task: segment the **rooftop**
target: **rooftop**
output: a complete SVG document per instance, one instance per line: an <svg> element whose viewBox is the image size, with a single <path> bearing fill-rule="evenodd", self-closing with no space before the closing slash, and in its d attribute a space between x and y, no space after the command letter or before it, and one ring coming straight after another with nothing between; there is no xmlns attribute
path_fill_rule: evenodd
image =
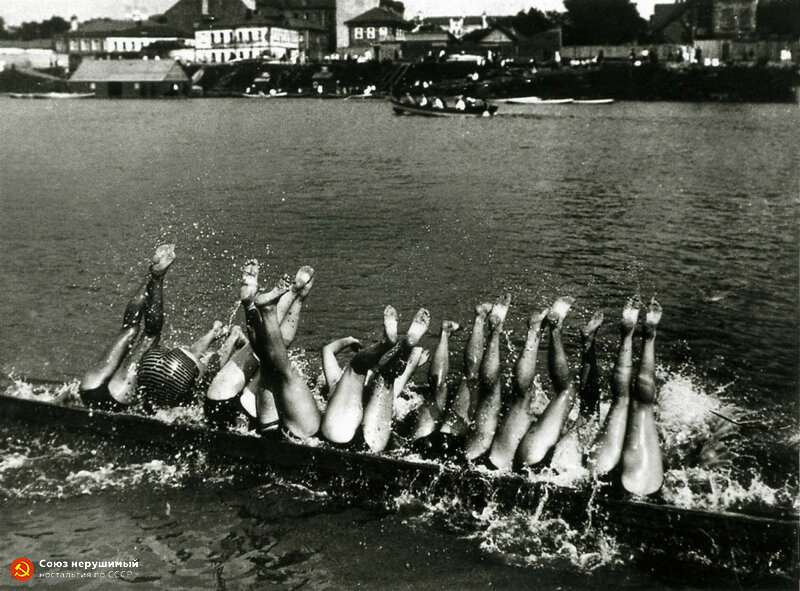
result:
<svg viewBox="0 0 800 591"><path fill-rule="evenodd" d="M77 31L67 31L68 37L93 37L104 36L137 37L189 37L187 33L171 26L150 21L138 21L103 19L96 19L80 25Z"/></svg>
<svg viewBox="0 0 800 591"><path fill-rule="evenodd" d="M95 82L99 81L114 82L185 82L189 80L181 68L176 62L169 60L84 60L72 76L69 82Z"/></svg>
<svg viewBox="0 0 800 591"><path fill-rule="evenodd" d="M379 6L371 9L345 22L345 24L351 25L355 24L370 25L393 25L408 28L412 28L411 24L394 11Z"/></svg>

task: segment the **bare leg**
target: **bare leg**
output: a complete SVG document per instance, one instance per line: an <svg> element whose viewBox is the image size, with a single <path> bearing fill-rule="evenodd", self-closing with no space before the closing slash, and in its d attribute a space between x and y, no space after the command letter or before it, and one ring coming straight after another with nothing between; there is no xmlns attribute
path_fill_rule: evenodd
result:
<svg viewBox="0 0 800 591"><path fill-rule="evenodd" d="M663 482L663 464L653 410L656 396L655 377L655 341L657 330L662 314L661 306L653 298L646 314L645 329L640 366L631 403L631 411L622 459L623 470L622 475L622 482L625 489L636 495L649 495L659 491Z"/></svg>
<svg viewBox="0 0 800 591"><path fill-rule="evenodd" d="M488 344L480 367L479 382L479 392L480 398L475 415L475 422L466 442L465 453L467 459L473 460L481 456L490 449L497 427L502 404L500 370L500 338L510 302L511 296L507 294L502 300L494 305L488 319L490 334Z"/></svg>
<svg viewBox="0 0 800 591"><path fill-rule="evenodd" d="M581 331L582 349L582 363L579 392L581 416L587 419L594 417L599 411L599 374L597 366L597 359L595 341L596 332L604 320L603 312L596 312Z"/></svg>
<svg viewBox="0 0 800 591"><path fill-rule="evenodd" d="M289 347L293 342L298 328L302 306L313 285L315 270L309 266L303 266L298 271L289 291L277 303L277 315L285 345Z"/></svg>
<svg viewBox="0 0 800 591"><path fill-rule="evenodd" d="M253 352L251 344L248 342L232 355L213 379L206 393L208 399L217 401L226 400L234 397L244 390L248 384L255 378L259 365L258 359ZM291 280L284 276L270 292L254 296L257 307L260 302L271 301L287 292L291 284ZM245 264L256 266L254 282L257 287L257 261L253 260Z"/></svg>
<svg viewBox="0 0 800 591"><path fill-rule="evenodd" d="M464 373L458 385L455 396L446 411L440 432L460 436L466 434L471 423L476 404L477 392L478 372L483 356L485 343L484 334L484 328L486 317L492 308L492 304L484 303L476 306L472 332L465 348L464 359Z"/></svg>
<svg viewBox="0 0 800 591"><path fill-rule="evenodd" d="M130 405L136 402L136 374L139 362L146 351L159 340L163 324L163 278L175 258L174 245L162 245L157 249L152 261L144 292L138 292L126 310L126 322L135 317L144 319L144 329L138 343L131 351L124 363L120 363L108 382L108 391L112 398L121 404Z"/></svg>
<svg viewBox="0 0 800 591"><path fill-rule="evenodd" d="M81 381L80 387L82 391L94 390L108 383L130 350L139 331L141 321L154 300L161 301L160 293L162 289L164 275L175 258L174 245L162 245L157 249L151 264L148 276L128 302L124 315L122 328L100 360L85 373Z"/></svg>
<svg viewBox="0 0 800 591"><path fill-rule="evenodd" d="M417 368L428 360L428 354L420 347L415 347L410 354L404 373L394 380L391 388L383 375L379 374L371 385L371 396L364 410L363 429L364 440L371 451L375 453L381 453L386 447L391 437L394 403L395 397L402 391L408 380Z"/></svg>
<svg viewBox="0 0 800 591"><path fill-rule="evenodd" d="M398 390L402 390L413 372L419 365L423 356L423 350L416 345L429 326L431 314L423 308L416 313L396 355L378 370L376 378L369 386L370 394L364 413L362 424L364 439L373 452L382 451L388 442L392 426L394 398Z"/></svg>
<svg viewBox="0 0 800 591"><path fill-rule="evenodd" d="M222 322L216 320L213 324L212 328L198 339L186 350L198 360L205 356L212 343L219 339L225 335L225 328Z"/></svg>
<svg viewBox="0 0 800 591"><path fill-rule="evenodd" d="M489 460L497 469L511 469L518 445L528 431L535 417L533 413L535 371L537 354L544 322L549 310L545 309L530 317L528 323L528 331L525 344L515 366L514 397L492 444Z"/></svg>
<svg viewBox="0 0 800 591"><path fill-rule="evenodd" d="M550 377L556 394L543 413L521 441L516 454L517 461L522 465L535 465L542 461L557 442L560 437L574 400L575 394L564 350L562 333L564 319L574 301L572 297L562 297L557 300L550 309L548 317L548 325L550 329L550 344L548 352L548 362Z"/></svg>
<svg viewBox="0 0 800 591"><path fill-rule="evenodd" d="M244 269L242 286L240 295L245 311L251 344L261 366L261 385L265 391L272 391L281 421L296 437L306 438L315 434L319 430L320 414L313 397L301 377L291 365L278 323L275 302L265 302L261 309L257 308L253 302L258 288L257 283L258 263L252 260ZM257 399L257 407L261 403Z"/></svg>
<svg viewBox="0 0 800 591"><path fill-rule="evenodd" d="M622 314L620 346L611 381L612 403L604 424L587 458L590 470L597 475L604 475L611 471L620 461L626 431L632 374L632 362L633 334L638 318L641 301L637 295L628 300Z"/></svg>
<svg viewBox="0 0 800 591"><path fill-rule="evenodd" d="M397 313L393 307L387 306L384 311L384 334L381 342L358 352L344 371L332 390L327 409L322 421L322 434L330 441L337 443L349 443L353 438L363 418L363 401L364 385L367 373L377 365L384 354L394 347L397 341Z"/></svg>
<svg viewBox="0 0 800 591"><path fill-rule="evenodd" d="M435 431L445 409L447 401L447 376L449 369L449 335L461 328L457 323L450 321L443 321L441 328L440 339L436 350L434 354L428 378L428 396L418 410L412 440L426 437Z"/></svg>
<svg viewBox="0 0 800 591"><path fill-rule="evenodd" d="M345 337L336 340L324 346L321 351L323 371L328 388L332 389L342 376L342 370L336 359L336 355L343 350L348 348L357 352L361 347L360 341L352 337Z"/></svg>

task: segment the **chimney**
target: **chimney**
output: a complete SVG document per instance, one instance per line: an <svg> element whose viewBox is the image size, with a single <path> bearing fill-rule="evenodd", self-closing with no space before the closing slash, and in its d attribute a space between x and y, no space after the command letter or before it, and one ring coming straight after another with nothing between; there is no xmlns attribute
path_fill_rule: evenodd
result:
<svg viewBox="0 0 800 591"><path fill-rule="evenodd" d="M209 0L201 0L201 12L203 16L208 16L209 14Z"/></svg>
<svg viewBox="0 0 800 591"><path fill-rule="evenodd" d="M79 27L78 18L77 16L73 15L70 20L70 30L73 31L77 31Z"/></svg>
<svg viewBox="0 0 800 591"><path fill-rule="evenodd" d="M482 14L482 29L484 29L488 28L488 21L486 12L484 11Z"/></svg>

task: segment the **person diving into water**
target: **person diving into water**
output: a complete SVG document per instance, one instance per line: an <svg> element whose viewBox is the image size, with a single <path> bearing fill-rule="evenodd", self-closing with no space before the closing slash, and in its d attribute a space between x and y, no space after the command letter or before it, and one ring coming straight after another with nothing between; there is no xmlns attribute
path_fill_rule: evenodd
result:
<svg viewBox="0 0 800 591"><path fill-rule="evenodd" d="M265 406L271 404L267 394L271 394L281 425L296 437L303 439L316 435L321 425L321 415L311 391L289 358L277 313L280 300L291 289L283 283L266 294L258 294L259 263L252 259L245 264L239 298L245 311L248 337L254 353L259 361L259 395L256 400L259 430L272 426L264 423ZM305 280L302 284L293 286L304 298L313 283L314 269L303 267Z"/></svg>
<svg viewBox="0 0 800 591"><path fill-rule="evenodd" d="M79 395L86 406L119 412L141 401L145 410L151 413L156 407L187 404L192 400L195 386L213 358L208 352L212 343L226 335L221 322L215 322L211 330L187 348L181 347L169 349L159 346L164 322L163 301L163 278L175 259L174 245L158 246L149 268L148 275L127 304L121 329L101 359L86 371L80 382ZM241 330L235 329L230 332L215 356L217 361L224 363L237 346L245 341Z"/></svg>

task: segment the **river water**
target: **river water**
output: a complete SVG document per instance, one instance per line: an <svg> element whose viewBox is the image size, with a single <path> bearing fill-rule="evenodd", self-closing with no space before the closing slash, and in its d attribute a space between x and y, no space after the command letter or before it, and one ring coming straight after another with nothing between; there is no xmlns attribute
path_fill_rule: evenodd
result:
<svg viewBox="0 0 800 591"><path fill-rule="evenodd" d="M70 383L118 329L126 299L143 274L155 244L176 242L178 258L166 281L167 343L185 344L235 308L240 263L257 256L267 277L312 264L318 272L295 345L309 382L319 375L318 349L329 340L350 334L367 341L379 338L382 309L391 302L406 323L421 305L431 310L433 336L443 318L469 323L473 305L509 291L513 298L503 356L509 366L523 337L526 317L563 294L577 298L566 328L567 353L577 368L579 328L596 309L607 319L598 336L603 374L612 367L620 308L629 295L656 296L665 309L657 347L661 393L660 422L668 454L666 498L690 506L722 508L744 500L792 506L797 495L798 285L799 110L796 105L624 103L602 106L504 106L493 120L397 118L384 103L369 101L15 101L0 98L0 371ZM17 425L1 425L0 495L9 508L0 519L3 557L139 558L138 582L166 588L249 588L488 588L662 588L677 584L628 564L614 539L580 541L559 531L538 554L514 542L528 532L530 516L485 513L452 520L446 507L405 497L377 506L354 503L278 477L219 467L203 457L133 456L63 434L39 434ZM685 465L686 438L714 438L713 409L746 425L728 439L734 465L710 470ZM458 372L465 333L451 339L452 372Z"/></svg>

